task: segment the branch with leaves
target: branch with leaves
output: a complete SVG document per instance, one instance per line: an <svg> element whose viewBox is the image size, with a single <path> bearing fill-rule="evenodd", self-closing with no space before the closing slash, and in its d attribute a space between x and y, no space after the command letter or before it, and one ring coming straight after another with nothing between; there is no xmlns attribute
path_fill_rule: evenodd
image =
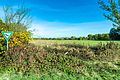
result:
<svg viewBox="0 0 120 80"><path fill-rule="evenodd" d="M120 0L108 0L108 2L105 2L101 0L99 0L98 3L100 6L100 8L104 10L104 16L109 20L113 22L113 26L118 27L120 27Z"/></svg>

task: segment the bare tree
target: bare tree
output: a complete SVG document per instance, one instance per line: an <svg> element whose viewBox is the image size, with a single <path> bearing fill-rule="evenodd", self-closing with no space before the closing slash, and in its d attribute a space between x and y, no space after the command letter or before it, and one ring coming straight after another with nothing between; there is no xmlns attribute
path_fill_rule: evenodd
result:
<svg viewBox="0 0 120 80"><path fill-rule="evenodd" d="M28 26L30 25L32 21L31 17L29 13L30 13L30 9L26 8L22 5L23 6L14 7L8 6L4 6L3 9L5 16L4 21L5 19L5 22L8 27L9 30L10 28L10 27L14 29L15 30L20 31L20 29L24 30L23 29L27 30Z"/></svg>

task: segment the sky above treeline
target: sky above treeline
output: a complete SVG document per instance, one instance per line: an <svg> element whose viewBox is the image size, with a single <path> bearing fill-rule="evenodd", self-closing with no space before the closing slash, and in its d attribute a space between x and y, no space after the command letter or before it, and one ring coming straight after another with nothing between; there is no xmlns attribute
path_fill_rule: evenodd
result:
<svg viewBox="0 0 120 80"><path fill-rule="evenodd" d="M97 1L99 0L0 0L0 17L4 17L2 9L3 5L9 5L15 7L16 7L23 2L24 2L25 7L30 8L31 12L30 12L33 21L30 29L34 29L33 34L34 37L66 37L75 36L77 37L82 36L86 36L89 34L105 33L109 33L109 31L112 26L111 22L107 20L104 18L102 10L100 9L98 4Z"/></svg>

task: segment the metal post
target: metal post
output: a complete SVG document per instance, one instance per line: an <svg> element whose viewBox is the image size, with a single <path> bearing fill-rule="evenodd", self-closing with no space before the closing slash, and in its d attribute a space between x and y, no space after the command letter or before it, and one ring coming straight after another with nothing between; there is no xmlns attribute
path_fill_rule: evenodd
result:
<svg viewBox="0 0 120 80"><path fill-rule="evenodd" d="M8 49L8 40L6 40L7 42L7 51Z"/></svg>

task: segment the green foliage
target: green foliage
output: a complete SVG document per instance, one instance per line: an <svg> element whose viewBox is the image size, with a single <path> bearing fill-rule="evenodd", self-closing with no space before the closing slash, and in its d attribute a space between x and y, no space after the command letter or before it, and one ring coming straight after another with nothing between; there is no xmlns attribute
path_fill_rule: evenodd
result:
<svg viewBox="0 0 120 80"><path fill-rule="evenodd" d="M28 43L31 39L31 33L29 32L14 32L14 33L11 39L10 44L11 47L20 46L24 46L25 44L29 44Z"/></svg>
<svg viewBox="0 0 120 80"><path fill-rule="evenodd" d="M89 34L87 38L89 39L87 40L110 40L109 34L94 34L96 35Z"/></svg>
<svg viewBox="0 0 120 80"><path fill-rule="evenodd" d="M0 34L0 54L3 53L6 48L5 41L4 37L3 39L1 32Z"/></svg>
<svg viewBox="0 0 120 80"><path fill-rule="evenodd" d="M1 32L2 31L6 31L7 27L6 28L5 22L4 24L0 18L0 54L3 53L6 48L5 47L5 40Z"/></svg>
<svg viewBox="0 0 120 80"><path fill-rule="evenodd" d="M106 3L102 0L99 0L98 3L100 4L100 8L104 10L105 11L106 11L104 14L104 15L108 20L112 21L114 26L119 27L120 27L120 11L119 13L120 7L119 9L120 5L120 0L108 0L108 3Z"/></svg>
<svg viewBox="0 0 120 80"><path fill-rule="evenodd" d="M114 28L113 27L110 31L110 38L113 40L120 40L120 31L118 29Z"/></svg>
<svg viewBox="0 0 120 80"><path fill-rule="evenodd" d="M120 52L120 44L112 42L110 42L106 44L100 43L96 46L85 46L77 44L63 44L60 46L61 45L57 45L50 47L45 47L48 51L48 52L52 53L56 53L67 54L65 55L76 57L83 60L97 60L95 59L100 60L105 60L110 61L116 59L114 60L119 60Z"/></svg>
<svg viewBox="0 0 120 80"><path fill-rule="evenodd" d="M26 45L29 41L31 37L31 34L28 30L28 26L30 25L31 21L31 16L29 14L29 9L24 7L22 4L21 6L17 6L19 7L14 10L13 7L9 6L4 6L3 9L5 15L3 19L1 20L0 18L0 54L1 54L0 56L2 56L2 53L4 53L6 49L5 46L6 45L5 40L2 34L1 35L1 31L13 31L13 35L11 39L9 41L9 45L10 43L9 47L22 46Z"/></svg>
<svg viewBox="0 0 120 80"><path fill-rule="evenodd" d="M76 37L74 36L68 37L54 38L34 38L34 40L110 40L110 37L108 33L104 34L96 34L94 35L90 34L86 37ZM113 38L113 40L114 40L114 39Z"/></svg>
<svg viewBox="0 0 120 80"><path fill-rule="evenodd" d="M2 31L10 31L8 30L13 31L13 34L9 41L9 45L10 43L9 47L22 46L23 46L28 43L31 38L31 34L29 31L28 32L26 27L21 25L17 26L14 27L16 28L12 27L16 24L12 24L8 26L8 24L7 26L4 22L3 23L1 19L0 22L0 54L4 53L6 49L6 42L1 32Z"/></svg>
<svg viewBox="0 0 120 80"><path fill-rule="evenodd" d="M37 47L31 44L29 44L25 46L20 46L12 48L10 50L3 54L0 65L0 73L8 72L8 74L12 74L9 72L13 72L12 75L7 75L9 78L13 80L18 79L22 79L28 80L26 79L39 80L82 80L80 79L87 80L109 80L120 79L120 45L116 43L112 42L105 44L100 43L99 45L92 47L94 46L85 46L73 44L56 45L41 47ZM1 76L3 77L5 75L0 75ZM18 74L21 73L23 74Z"/></svg>
<svg viewBox="0 0 120 80"><path fill-rule="evenodd" d="M108 20L112 21L114 28L113 27L110 31L110 38L113 40L120 40L120 0L108 0L108 3L104 2L103 0L99 0L98 2L100 6L100 8L104 10L104 15Z"/></svg>
<svg viewBox="0 0 120 80"><path fill-rule="evenodd" d="M29 72L33 69L33 72L37 72L36 71L38 72L40 65L39 63L42 62L43 59L46 54L46 52L42 49L38 49L40 48L31 45L28 45L24 46L20 46L11 48L3 54L0 65L2 67L11 67L13 68L18 72L28 73Z"/></svg>

